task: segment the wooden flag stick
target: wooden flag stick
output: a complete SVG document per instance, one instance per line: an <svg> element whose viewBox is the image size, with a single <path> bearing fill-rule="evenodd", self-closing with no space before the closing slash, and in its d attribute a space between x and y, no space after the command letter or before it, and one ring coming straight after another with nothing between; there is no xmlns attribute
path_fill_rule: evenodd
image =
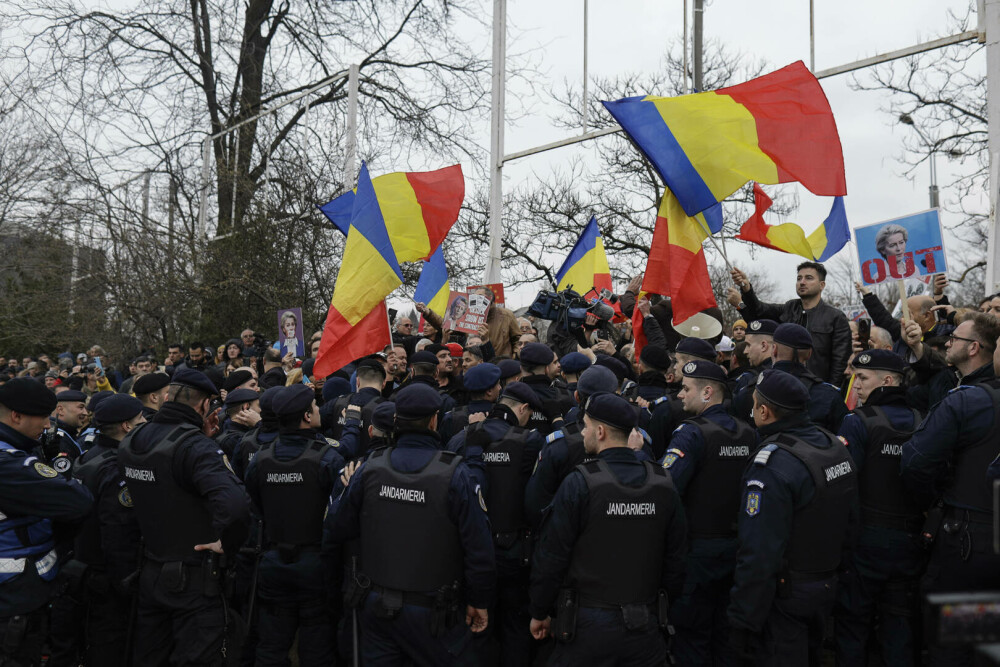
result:
<svg viewBox="0 0 1000 667"><path fill-rule="evenodd" d="M897 279L897 283L903 317L907 320L911 319L908 305L905 285L903 279Z"/></svg>

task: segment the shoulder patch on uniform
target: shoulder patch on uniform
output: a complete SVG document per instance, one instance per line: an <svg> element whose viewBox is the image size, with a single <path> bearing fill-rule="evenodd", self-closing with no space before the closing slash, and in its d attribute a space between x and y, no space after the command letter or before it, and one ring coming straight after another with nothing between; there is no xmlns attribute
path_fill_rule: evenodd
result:
<svg viewBox="0 0 1000 667"><path fill-rule="evenodd" d="M755 517L760 513L761 507L762 493L758 490L754 489L747 492L745 511L749 517Z"/></svg>
<svg viewBox="0 0 1000 667"><path fill-rule="evenodd" d="M133 508L133 501L127 486L122 488L118 494L118 500L120 504L124 507L129 508Z"/></svg>
<svg viewBox="0 0 1000 667"><path fill-rule="evenodd" d="M755 487L761 489L765 489L765 483L760 480L755 479L751 479L747 481L747 487Z"/></svg>
<svg viewBox="0 0 1000 667"><path fill-rule="evenodd" d="M483 511L488 513L487 507L485 501L482 491L481 486L477 484L476 489L476 493L478 497L480 507Z"/></svg>
<svg viewBox="0 0 1000 667"><path fill-rule="evenodd" d="M546 437L546 443L550 444L559 438L563 437L563 431L560 429L554 431L547 436Z"/></svg>
<svg viewBox="0 0 1000 667"><path fill-rule="evenodd" d="M759 450L754 459L753 463L757 465L767 465L769 458L774 451L778 449L778 445L772 443L764 446Z"/></svg>
<svg viewBox="0 0 1000 667"><path fill-rule="evenodd" d="M661 396L650 403L651 406L656 406L670 399L669 398L668 396Z"/></svg>
<svg viewBox="0 0 1000 667"><path fill-rule="evenodd" d="M57 472L64 473L68 472L72 466L71 460L66 456L57 456L52 462L52 466Z"/></svg>
<svg viewBox="0 0 1000 667"><path fill-rule="evenodd" d="M33 466L37 474L44 478L53 478L57 477L59 473L55 469L40 461L36 461Z"/></svg>
<svg viewBox="0 0 1000 667"><path fill-rule="evenodd" d="M335 448L339 448L341 445L339 441L328 437L323 438L325 439L326 443Z"/></svg>
<svg viewBox="0 0 1000 667"><path fill-rule="evenodd" d="M222 460L225 466L229 471L235 475L235 472L229 460L228 456L224 453L222 453Z"/></svg>
<svg viewBox="0 0 1000 667"><path fill-rule="evenodd" d="M667 450L664 456L662 467L669 470L677 460L685 456L684 452L676 448L672 448Z"/></svg>
<svg viewBox="0 0 1000 667"><path fill-rule="evenodd" d="M845 436L837 435L837 439L845 446L849 446L848 440L844 437Z"/></svg>

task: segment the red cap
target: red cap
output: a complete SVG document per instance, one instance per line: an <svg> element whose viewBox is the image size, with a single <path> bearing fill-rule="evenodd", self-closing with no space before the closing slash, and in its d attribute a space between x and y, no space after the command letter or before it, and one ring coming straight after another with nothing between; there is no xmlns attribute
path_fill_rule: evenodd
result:
<svg viewBox="0 0 1000 667"><path fill-rule="evenodd" d="M451 357L462 357L464 349L460 344L451 342L444 345L449 349Z"/></svg>

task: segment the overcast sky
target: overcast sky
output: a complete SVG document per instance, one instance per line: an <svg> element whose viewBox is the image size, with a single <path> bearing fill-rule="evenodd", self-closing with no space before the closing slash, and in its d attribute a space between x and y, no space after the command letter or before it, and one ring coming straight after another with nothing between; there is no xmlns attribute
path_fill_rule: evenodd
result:
<svg viewBox="0 0 1000 667"><path fill-rule="evenodd" d="M910 129L895 122L885 111L889 99L878 93L850 91L848 74L821 80L833 109L844 150L848 188L846 207L851 226L859 226L927 209L928 203L929 167L922 166L911 181L902 175L902 141ZM816 0L816 70L820 70L950 34L949 9L963 15L969 3L961 0L909 0L906 4L860 0ZM659 65L667 44L682 34L682 0L651 2L636 0L590 1L589 66L591 77L611 76L624 71L652 71ZM807 0L716 0L708 2L705 15L705 38L719 40L753 58L764 58L776 69L798 60L809 61L809 13ZM582 82L582 0L508 0L508 52L535 50L542 74L534 79L539 91L561 89L564 81ZM532 116L506 128L506 153L559 139L572 134L549 125L552 107L544 98L536 100ZM570 147L507 164L505 186L509 189L590 151L583 147ZM763 249L757 254L778 277L782 298L794 297L793 276L798 257ZM795 220L811 231L826 217L831 201L799 188L800 208ZM939 186L947 183L956 166L939 159ZM515 307L530 299L533 291L526 288L510 300ZM745 252L729 251L735 264L748 257ZM941 199L943 205L954 195L942 186ZM975 66L985 67L984 53L980 53ZM789 220L768 219L772 224ZM945 214L945 223L956 221ZM853 252L848 245L842 253Z"/></svg>

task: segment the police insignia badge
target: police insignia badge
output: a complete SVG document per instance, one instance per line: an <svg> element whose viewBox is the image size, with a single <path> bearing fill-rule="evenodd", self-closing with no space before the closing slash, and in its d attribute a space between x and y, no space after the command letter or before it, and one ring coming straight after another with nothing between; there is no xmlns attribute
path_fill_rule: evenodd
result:
<svg viewBox="0 0 1000 667"><path fill-rule="evenodd" d="M748 516L753 517L760 513L761 493L755 489L747 492L747 498L745 511Z"/></svg>
<svg viewBox="0 0 1000 667"><path fill-rule="evenodd" d="M695 372L697 368L696 364L692 362L688 362L683 368L683 372L686 374Z"/></svg>
<svg viewBox="0 0 1000 667"><path fill-rule="evenodd" d="M58 456L52 461L52 466L57 472L64 473L70 470L72 463L68 457L64 456Z"/></svg>
<svg viewBox="0 0 1000 667"><path fill-rule="evenodd" d="M55 469L40 461L36 461L33 465L34 469L41 477L48 478L55 478L59 473Z"/></svg>
<svg viewBox="0 0 1000 667"><path fill-rule="evenodd" d="M864 365L868 364L871 360L871 359L870 355L866 354L861 354L858 358L858 362L863 365Z"/></svg>
<svg viewBox="0 0 1000 667"><path fill-rule="evenodd" d="M235 472L229 460L227 455L223 452L222 459L224 464L229 471L235 475Z"/></svg>
<svg viewBox="0 0 1000 667"><path fill-rule="evenodd" d="M340 445L339 441L328 437L325 437L326 442L330 445L335 448L339 448L341 446Z"/></svg>
<svg viewBox="0 0 1000 667"><path fill-rule="evenodd" d="M750 325L751 330L756 331L760 329L762 325L760 321L752 321Z"/></svg>
<svg viewBox="0 0 1000 667"><path fill-rule="evenodd" d="M118 495L118 500L120 504L124 507L129 508L133 507L133 501L129 491L127 487L123 487Z"/></svg>
<svg viewBox="0 0 1000 667"><path fill-rule="evenodd" d="M488 512L487 508L482 492L481 487L477 486L476 490L478 497L479 503L481 507L484 512Z"/></svg>
<svg viewBox="0 0 1000 667"><path fill-rule="evenodd" d="M677 454L669 453L665 455L663 463L663 467L668 469L675 463L677 459Z"/></svg>

